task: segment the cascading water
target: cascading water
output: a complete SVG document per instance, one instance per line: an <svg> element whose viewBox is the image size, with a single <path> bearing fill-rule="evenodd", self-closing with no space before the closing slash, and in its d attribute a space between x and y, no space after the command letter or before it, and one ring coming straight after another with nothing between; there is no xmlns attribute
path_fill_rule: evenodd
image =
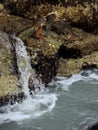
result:
<svg viewBox="0 0 98 130"><path fill-rule="evenodd" d="M46 91L43 84L36 78L34 70L31 67L30 63L30 59L27 53L26 48L24 45L23 41L21 39L17 38L14 36L12 36L12 42L14 46L16 55L17 61L18 70L20 75L19 76L19 81L23 89L24 95L25 93L26 98L21 104L17 103L13 105L8 105L0 108L0 113L1 111L0 118L0 123L5 122L16 121L20 123L20 121L21 121L28 118L35 118L44 114L48 112L52 111L52 110L55 106L56 101L57 99L56 94L48 92L48 88ZM31 95L29 93L29 89L28 87L29 83L28 83L30 78L32 78L33 84L35 88L36 92L35 93L34 92L32 98ZM41 91L37 91L37 90L40 86L41 90L40 88Z"/></svg>
<svg viewBox="0 0 98 130"><path fill-rule="evenodd" d="M23 88L24 92L24 94L28 97L26 98L30 98L29 90L28 86L28 82L31 75L33 75L35 78L35 74L32 68L31 67L30 63L30 59L28 55L27 54L26 47L24 45L23 41L21 39L14 37L12 38L14 39L13 46L14 44L17 60L18 70L20 74L20 83Z"/></svg>
<svg viewBox="0 0 98 130"><path fill-rule="evenodd" d="M33 71L33 75L32 80L36 90L40 87L42 88L41 91L36 91L31 98L30 94L29 96L28 81L32 74L32 69L30 65L30 61L25 48L24 44L21 40L14 37L14 41L17 59L18 68L20 73L20 82L23 87L25 95L27 96L26 100L24 100L21 104L17 103L13 105L11 105L5 106L0 108L0 130L53 130L88 130L88 127L92 125L97 122L98 122L98 69L88 70L82 71L78 74L73 75L69 78L63 77L55 77L52 82L48 85L50 89L45 89L41 83L41 81L39 86L39 81L35 78L35 74ZM54 106L56 108L53 110Z"/></svg>

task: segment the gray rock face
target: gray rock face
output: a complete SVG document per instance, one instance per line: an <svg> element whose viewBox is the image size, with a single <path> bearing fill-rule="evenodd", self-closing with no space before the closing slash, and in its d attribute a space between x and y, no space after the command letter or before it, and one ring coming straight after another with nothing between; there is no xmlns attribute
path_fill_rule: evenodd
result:
<svg viewBox="0 0 98 130"><path fill-rule="evenodd" d="M56 5L56 6L52 3L43 5L34 5L35 0L2 0L0 7L0 29L8 33L13 34L18 34L26 29L31 28L41 15L47 18L46 22L44 26L41 30L37 30L36 34L40 34L45 37L37 39L32 36L31 38L26 37L22 39L26 44L27 50L31 57L31 62L32 68L36 70L37 75L42 78L43 83L47 83L51 81L51 80L55 75L64 76L69 76L80 71L82 69L88 67L98 67L98 10L98 0L93 1L93 0L89 1L85 0L82 1L78 0L67 0L65 1L61 0L63 6ZM15 58L10 41L8 35L5 33L0 31L0 98L6 96L15 94L18 91L22 90L18 88L18 77L16 72L17 70L17 65L15 62ZM33 88L32 83L30 88ZM52 15L53 11L55 15ZM38 2L40 1L35 1Z"/></svg>
<svg viewBox="0 0 98 130"><path fill-rule="evenodd" d="M8 52L11 52L11 46L8 35L5 33L1 31L0 32L0 49L4 48L8 50ZM1 46L2 46L2 47L1 48ZM1 52L1 51L0 50L0 52Z"/></svg>
<svg viewBox="0 0 98 130"><path fill-rule="evenodd" d="M18 79L16 75L17 74L12 73L12 69L10 68L14 68L11 66L13 66L14 54L12 52L12 46L9 39L9 36L5 33L1 31L0 32L0 98L7 96L9 96L15 94L18 90L19 92L19 87L17 87L18 83Z"/></svg>

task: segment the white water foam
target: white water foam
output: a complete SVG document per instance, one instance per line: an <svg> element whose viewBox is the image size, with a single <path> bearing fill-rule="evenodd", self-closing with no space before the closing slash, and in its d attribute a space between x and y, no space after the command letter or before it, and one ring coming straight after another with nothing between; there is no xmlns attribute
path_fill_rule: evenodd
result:
<svg viewBox="0 0 98 130"><path fill-rule="evenodd" d="M40 80L40 83L35 77L35 73L33 72L32 80L34 84L36 91L31 98L31 95L29 93L28 83L29 79L32 74L32 69L30 64L30 60L27 54L26 47L24 45L23 40L22 42L19 38L13 37L12 38L14 39L13 44L15 48L17 58L17 62L20 75L20 83L23 87L24 94L25 94L27 98L21 104L17 103L13 105L8 105L0 108L0 124L3 123L13 121L19 122L19 124L22 120L30 118L36 118L48 112L51 112L55 106L57 98L57 95L53 93L49 93L48 90L49 89L45 89L43 83L42 85ZM37 90L37 87L40 87L40 91Z"/></svg>
<svg viewBox="0 0 98 130"><path fill-rule="evenodd" d="M17 103L15 105L11 105L5 106L0 108L0 123L10 122L11 121L15 121L19 123L23 123L21 122L25 119L32 118L37 118L48 112L51 112L55 106L56 104L57 99L57 95L55 93L51 93L44 89L42 89L39 93L37 90L36 94L35 92L32 98L28 98L30 97L28 87L28 80L31 75L31 67L29 62L29 58L27 54L26 49L24 46L23 42L19 39L16 40L16 41L18 40L18 45L15 46L17 46L16 53L17 51L18 64L20 73L22 73L20 79L21 84L23 84L23 88L25 85L24 92L26 96L27 94L27 99L22 102L21 104ZM87 76L83 75L83 72L81 72L78 74L73 75L72 77L68 78L62 77L64 78L57 77L58 79L58 81L54 81L49 85L53 84L54 86L54 84L66 91L69 91L69 87L74 83L81 80L90 81L93 79L96 79L96 75L95 73L91 73L91 71L88 71L87 74ZM17 42L16 43L17 45ZM24 62L21 62L22 61ZM34 82L34 79L33 80ZM36 87L37 89L37 86Z"/></svg>
<svg viewBox="0 0 98 130"><path fill-rule="evenodd" d="M28 86L28 82L30 77L32 74L32 72L34 77L35 75L35 74L32 69L30 63L30 59L27 53L26 48L24 45L23 41L21 39L14 37L12 38L16 41L13 42L13 46L14 44L17 60L18 70L20 74L20 83L23 88L24 94L28 97L26 98L30 98L29 90Z"/></svg>
<svg viewBox="0 0 98 130"><path fill-rule="evenodd" d="M98 74L96 73L95 72L98 72L98 71L96 68L94 72L93 71L92 70L82 71L80 73L72 75L72 76L68 78L66 77L55 77L57 81L56 82L54 78L50 84L49 82L49 86L56 86L56 89L61 88L65 91L69 92L69 89L72 84L79 81L91 81L89 82L93 84L93 79L94 80L97 80L95 81L94 82L94 84L98 84Z"/></svg>
<svg viewBox="0 0 98 130"><path fill-rule="evenodd" d="M11 105L5 106L0 108L0 124L7 122L16 121L18 123L23 123L21 122L25 119L32 118L36 118L43 115L44 114L48 112L51 112L55 106L56 104L57 97L56 94L50 93L45 93L43 94L39 93L41 94L36 94L33 98L33 99L29 101L27 100L26 100L22 103L21 104L17 103L15 105Z"/></svg>

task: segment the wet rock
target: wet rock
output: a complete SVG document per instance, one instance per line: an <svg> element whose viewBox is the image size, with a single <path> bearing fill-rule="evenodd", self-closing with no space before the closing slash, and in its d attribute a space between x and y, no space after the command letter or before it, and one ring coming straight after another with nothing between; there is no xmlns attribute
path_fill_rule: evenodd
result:
<svg viewBox="0 0 98 130"><path fill-rule="evenodd" d="M94 0L90 1L84 0L81 2L80 0L76 0L72 1L72 0L67 1L61 0L59 5L57 1L48 1L47 0L48 4L40 4L41 1L23 0L17 1L19 0L3 0L0 7L1 7L0 20L0 29L6 32L16 34L16 35L23 30L24 30L29 27L32 27L34 20L40 18L38 17L43 16L46 18L46 22L42 34L45 37L42 39L37 39L31 36L30 38L26 37L23 39L27 45L28 51L31 57L31 62L32 68L35 68L38 75L38 76L41 75L42 80L47 84L56 74L59 75L63 76L71 75L78 72L82 69L90 67L98 67L97 54L98 48L97 43L98 45L98 38L97 34L98 22L98 4L97 0L93 1ZM14 72L14 66L12 62L9 63L9 68L10 72L13 76ZM0 69L1 73L1 78L3 75L3 73ZM45 2L47 1L43 1L43 3ZM31 86L33 88L32 83Z"/></svg>
<svg viewBox="0 0 98 130"><path fill-rule="evenodd" d="M23 92L19 93L10 95L7 95L3 97L0 97L0 107L10 104L11 105L15 104L16 102L21 103L25 98L25 96ZM1 112L1 111L0 110L0 112Z"/></svg>
<svg viewBox="0 0 98 130"><path fill-rule="evenodd" d="M98 128L98 124L97 123L88 128L88 130L97 130Z"/></svg>
<svg viewBox="0 0 98 130"><path fill-rule="evenodd" d="M46 84L46 85L50 82L52 78L56 76L56 72L58 65L58 54L54 54L56 55L52 55L48 57L43 55L43 56L40 57L39 55L39 59L37 63L38 63L35 67L37 71L37 74L40 75L41 75L42 82Z"/></svg>
<svg viewBox="0 0 98 130"><path fill-rule="evenodd" d="M7 96L10 96L21 91L21 90L18 86L19 82L18 84L18 78L16 74L14 73L12 74L11 70L8 68L12 67L9 65L11 65L14 58L14 54L12 52L12 46L9 39L9 36L5 33L1 31L0 32L0 98L3 98Z"/></svg>
<svg viewBox="0 0 98 130"><path fill-rule="evenodd" d="M36 73L39 77L41 75L42 82L46 84L50 82L53 77L56 76L56 71L58 64L58 57L59 59L58 52L60 45L61 47L62 42L59 38L57 34L53 32L49 31L48 30L46 37L43 39L35 39L29 38L26 42L28 46L29 47L27 47L31 57L31 62L32 68L35 68L36 72Z"/></svg>

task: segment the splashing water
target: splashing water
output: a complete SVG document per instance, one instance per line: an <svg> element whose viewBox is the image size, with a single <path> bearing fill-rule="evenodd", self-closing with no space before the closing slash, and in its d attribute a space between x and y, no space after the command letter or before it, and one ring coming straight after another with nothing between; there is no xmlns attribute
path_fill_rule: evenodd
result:
<svg viewBox="0 0 98 130"><path fill-rule="evenodd" d="M42 91L36 91L31 98L30 94L29 96L28 83L29 78L32 74L32 69L30 65L30 61L23 43L21 40L16 38L15 47L16 47L18 67L19 68L19 72L22 73L20 78L20 82L23 87L25 95L28 95L26 100L24 100L21 104L17 103L15 105L11 105L5 106L0 108L0 124L5 123L5 126L1 125L1 130L2 130L2 128L8 129L8 125L10 125L9 129L10 130L10 128L14 129L14 127L16 126L12 125L14 121L20 124L22 123L23 128L19 125L17 124L18 127L14 130L21 130L25 129L26 130L30 129L39 130L37 129L46 130L51 130L49 129L58 130L60 129L65 130L87 130L88 126L92 125L97 122L98 122L98 92L98 69L90 70L86 71L82 71L79 73L74 75L69 78L63 77L55 77L51 83L48 85L52 88L56 88L51 92L50 90L44 88L44 85L41 84L41 80L40 83L35 77L35 73L33 73L33 75L32 80L36 89L37 90L40 86ZM49 112L50 117L40 118L38 117ZM55 107L55 112L54 110L52 114L50 114L54 107ZM34 120L32 122L32 119L36 119L34 118L37 118L34 124ZM57 95L59 95L59 97L58 102L57 99ZM6 122L10 122L12 123L8 123L6 126ZM26 119L26 121L22 120ZM57 101L57 105L56 102Z"/></svg>
<svg viewBox="0 0 98 130"><path fill-rule="evenodd" d="M98 69L94 69L90 70L86 70L74 75L68 78L64 77L55 77L51 83L50 84L49 83L50 87L54 87L57 92L58 90L61 94L59 98L56 107L59 111L55 114L54 118L59 120L59 125L55 121L54 122L56 125L56 129L59 130L58 128L60 124L60 126L62 129L63 130L67 129L65 130L88 130L88 126L89 127L97 123L98 123L98 85ZM59 118L60 119L62 120L60 122ZM58 105L59 108L57 108ZM54 128L55 130L55 127Z"/></svg>
<svg viewBox="0 0 98 130"><path fill-rule="evenodd" d="M15 48L17 60L18 70L20 74L20 84L22 85L24 92L24 94L28 97L26 98L30 98L29 90L28 86L28 82L30 77L32 74L32 72L34 77L35 75L35 74L32 68L31 67L30 63L30 59L28 55L27 54L26 47L24 45L23 41L21 39L14 37L13 37L15 40L14 44L13 42Z"/></svg>
<svg viewBox="0 0 98 130"><path fill-rule="evenodd" d="M0 108L0 111L2 111L2 113L0 113L0 123L5 123L4 125L1 125L1 130L4 128L4 130L9 129L14 129L15 125L16 124L16 126L15 130L40 130L51 130L49 129L58 130L60 129L65 130L88 130L88 127L98 122L98 73L98 69L94 69L96 70L81 71L80 73L76 74L69 78L63 77L55 77L52 83L50 83L50 87L54 88L56 89L52 89L52 94L50 90L44 89L41 91L34 93L33 98L29 103L25 101L21 104L16 104L12 106L11 105L4 107ZM48 112L48 116L43 115L43 113L47 115L47 111ZM12 121L14 121L20 123L18 124L17 124ZM55 107L55 111L52 111L54 107ZM10 122L11 121L13 122L5 124L7 123L4 122ZM58 98L57 104L56 102L57 98ZM39 116L43 116L40 119ZM59 97L59 98L57 96L58 93Z"/></svg>
<svg viewBox="0 0 98 130"><path fill-rule="evenodd" d="M58 76L53 79L52 82L49 83L49 86L56 86L56 89L61 88L65 91L69 92L69 89L72 84L79 81L90 81L92 85L94 82L94 84L98 84L98 80L97 82L98 78L97 74L98 76L97 72L96 74L97 70L95 68L93 73L91 70L83 71L80 72L80 73L72 75L70 78L64 77L58 77Z"/></svg>
<svg viewBox="0 0 98 130"><path fill-rule="evenodd" d="M26 98L21 104L17 103L13 105L11 105L5 106L0 108L0 124L4 122L8 122L13 121L19 122L25 119L31 118L35 118L44 114L48 112L51 112L52 110L55 106L57 98L56 94L52 93L49 93L48 89L45 89L43 84L36 79L38 78L35 78L35 73L31 67L30 63L30 59L27 53L26 48L24 45L23 41L18 38L14 37L12 37L12 41L15 48L16 55L17 59L17 63L19 74L20 72L20 77L19 81L23 88L24 93L26 96ZM33 83L36 90L36 91L31 98L31 95L29 93L28 82L30 77L31 78L32 78ZM38 87L42 88L40 90L42 91L37 91Z"/></svg>

